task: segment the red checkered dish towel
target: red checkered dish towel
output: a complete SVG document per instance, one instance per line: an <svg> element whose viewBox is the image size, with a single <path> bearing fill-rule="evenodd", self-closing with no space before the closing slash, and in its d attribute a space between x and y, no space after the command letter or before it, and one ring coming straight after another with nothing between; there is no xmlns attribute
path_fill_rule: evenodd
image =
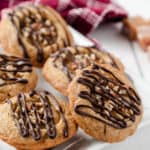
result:
<svg viewBox="0 0 150 150"><path fill-rule="evenodd" d="M35 0L36 3L40 2L44 4L46 4L52 7L61 13L61 14L67 21L67 22L79 31L83 33L84 34L86 34L90 32L96 28L100 23L105 22L113 22L120 21L126 17L127 16L127 12L121 7L115 3L111 0Z"/></svg>
<svg viewBox="0 0 150 150"><path fill-rule="evenodd" d="M81 32L81 33L86 34L90 32L96 28L100 23L105 22L113 22L120 21L126 17L127 16L127 12L121 7L115 3L111 0L30 0L33 1L36 3L40 3L48 5L52 7L58 11L66 20L66 21L76 29ZM13 6L14 5L20 2L25 1L29 1L27 0L1 0L0 3L0 9Z"/></svg>

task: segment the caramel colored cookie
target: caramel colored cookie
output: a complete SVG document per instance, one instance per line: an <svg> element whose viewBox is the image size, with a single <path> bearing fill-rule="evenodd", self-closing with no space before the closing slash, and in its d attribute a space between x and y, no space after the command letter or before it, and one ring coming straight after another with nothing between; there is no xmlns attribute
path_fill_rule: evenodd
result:
<svg viewBox="0 0 150 150"><path fill-rule="evenodd" d="M69 87L69 91L70 109L72 110L72 114L77 123L85 132L93 137L98 140L112 143L121 141L125 139L136 131L138 125L142 117L142 106L141 101L139 97L131 84L123 74L117 70L105 64L106 65L94 65L83 70L78 73L76 78L72 82Z"/></svg>
<svg viewBox="0 0 150 150"><path fill-rule="evenodd" d="M147 24L147 23L143 18L139 16L135 16L135 17L126 18L123 22L123 33L131 40L136 40L137 39L138 29L140 27Z"/></svg>
<svg viewBox="0 0 150 150"><path fill-rule="evenodd" d="M23 92L27 92L35 88L37 80L37 76L35 71L32 67L32 65L29 61L28 59L25 59L12 56L8 56L1 54L0 55L0 102L2 102L6 99L16 95L21 91Z"/></svg>
<svg viewBox="0 0 150 150"><path fill-rule="evenodd" d="M131 17L124 20L123 25L123 33L131 40L137 40L141 47L146 51L148 51L148 47L150 46L150 20L147 20L141 17L137 16L135 17Z"/></svg>
<svg viewBox="0 0 150 150"><path fill-rule="evenodd" d="M38 4L37 5L30 3L23 3L7 11L3 11L2 19L0 25L0 41L3 47L6 51L7 52L12 54L13 55L21 57L30 58L32 64L39 67L43 64L50 54L56 51L61 48L71 45L72 45L73 42L72 37L68 29L66 24L59 14L56 11L49 7Z"/></svg>
<svg viewBox="0 0 150 150"><path fill-rule="evenodd" d="M124 70L124 68L120 61L111 54L110 54L107 52L102 51L95 48L94 48L76 46L74 47L70 47L64 48L57 52L47 60L44 66L43 70L43 74L47 81L55 88L59 91L66 95L67 95L67 89L69 84L75 75L77 71L78 70L82 69L90 65L94 62L95 63L105 63L109 64L118 69L122 71Z"/></svg>
<svg viewBox="0 0 150 150"><path fill-rule="evenodd" d="M53 95L46 91L33 91L29 93L21 93L17 96L12 98L5 103L0 106L0 122L3 122L0 127L0 138L6 142L14 146L18 149L27 150L40 150L53 147L67 140L73 136L76 132L77 127L69 111L66 103L62 101L58 101Z"/></svg>

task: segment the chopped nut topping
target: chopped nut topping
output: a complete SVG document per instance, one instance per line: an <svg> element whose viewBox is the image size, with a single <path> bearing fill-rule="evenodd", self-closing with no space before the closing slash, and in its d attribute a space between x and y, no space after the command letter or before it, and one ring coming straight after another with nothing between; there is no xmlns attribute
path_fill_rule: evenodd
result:
<svg viewBox="0 0 150 150"><path fill-rule="evenodd" d="M20 27L19 25L22 35L33 45L35 45L35 41L41 48L47 47L50 44L54 43L56 41L57 35L56 28L53 23L49 20L44 13L45 12L39 12L41 11L37 9L39 8L29 6L28 8L24 7L21 9L18 8L18 9L14 11L13 16L13 17L18 24L18 21L20 21ZM19 18L20 20L17 19Z"/></svg>
<svg viewBox="0 0 150 150"><path fill-rule="evenodd" d="M9 102L11 107L13 119L15 120L18 130L19 130L22 137L27 137L32 136L32 137L35 141L40 140L43 136L43 138L48 137L52 139L56 138L57 134L57 123L59 122L60 118L62 122L64 127L62 132L64 137L68 137L68 123L66 119L64 114L63 109L55 97L46 91L33 91L29 94L25 94L21 93L17 96L17 100L13 103L11 100L7 102Z"/></svg>
<svg viewBox="0 0 150 150"><path fill-rule="evenodd" d="M104 52L94 48L90 48L86 47L74 46L76 47L69 47L62 49L54 55L52 56L54 61L53 60L55 67L56 67L60 69L66 73L67 73L67 77L69 75L68 79L69 77L70 79L68 80L73 80L70 78L73 78L75 76L76 72L76 70L85 68L85 67L89 66L94 63L107 63L109 62L112 66L114 63L117 67L117 65L111 56L106 52ZM107 60L108 60L110 61L106 61Z"/></svg>
<svg viewBox="0 0 150 150"><path fill-rule="evenodd" d="M1 85L6 82L4 80L0 78L0 85Z"/></svg>
<svg viewBox="0 0 150 150"><path fill-rule="evenodd" d="M80 84L86 88L80 88L78 91L78 95L82 100L83 102L78 103L75 108L75 112L79 115L85 116L96 120L118 129L127 128L130 123L135 121L135 117L139 115L140 115L141 111L140 109L141 101L140 99L132 87L130 87L120 80L118 76L115 75L115 72L110 71L109 68L105 67L101 65L99 66L94 65L94 66L91 70L91 68L84 69L81 74L78 78L77 80L77 84ZM117 91L115 91L113 87L117 87ZM97 79L95 83L95 80L95 76L97 76ZM105 80L105 82L101 83L101 80ZM88 100L88 106L84 101L87 102ZM119 91L118 89L119 86Z"/></svg>

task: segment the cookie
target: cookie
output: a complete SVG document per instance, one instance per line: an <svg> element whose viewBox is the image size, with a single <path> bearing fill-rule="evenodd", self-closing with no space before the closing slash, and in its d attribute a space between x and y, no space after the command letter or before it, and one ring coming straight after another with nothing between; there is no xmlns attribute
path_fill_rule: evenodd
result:
<svg viewBox="0 0 150 150"><path fill-rule="evenodd" d="M141 31L143 30L143 26L144 27L150 26L150 21L148 21L143 18L139 16L135 16L135 17L126 18L123 22L123 33L131 40L137 40L138 36L138 34L139 34L143 33Z"/></svg>
<svg viewBox="0 0 150 150"><path fill-rule="evenodd" d="M46 91L33 91L29 93L21 93L17 96L12 98L5 103L0 106L0 121L4 123L0 127L0 138L6 142L14 146L18 149L29 150L39 150L53 147L67 140L73 136L76 132L77 127L74 121L68 108L68 104L62 101L57 100L52 94Z"/></svg>
<svg viewBox="0 0 150 150"><path fill-rule="evenodd" d="M3 47L6 51L6 52L16 56L28 58L31 60L32 64L38 67L42 66L44 62L48 57L50 54L64 47L69 46L73 44L73 40L70 32L69 32L66 24L59 14L54 10L50 7L39 4L36 5L31 3L23 3L11 9L6 11L3 11L2 18L0 25L0 41Z"/></svg>
<svg viewBox="0 0 150 150"><path fill-rule="evenodd" d="M131 40L137 40L137 41L140 45L143 50L148 51L148 47L150 46L150 20L147 20L141 17L137 16L135 17L131 17L124 20L123 31L124 34L128 36L127 37Z"/></svg>
<svg viewBox="0 0 150 150"><path fill-rule="evenodd" d="M21 91L23 92L27 92L35 88L37 80L37 76L36 73L28 59L20 58L13 56L8 56L1 54L0 55L0 102L2 102L6 99L16 95Z"/></svg>
<svg viewBox="0 0 150 150"><path fill-rule="evenodd" d="M131 40L136 40L137 38L137 28L142 25L144 20L143 19L142 17L138 16L130 18L128 18L124 19L123 24L123 33Z"/></svg>
<svg viewBox="0 0 150 150"><path fill-rule="evenodd" d="M124 70L124 68L121 62L115 57L107 52L102 51L95 48L83 47L79 46L75 46L73 47L68 47L64 48L57 52L52 56L50 56L48 60L46 62L43 68L43 74L46 79L52 86L65 95L67 95L67 89L69 84L75 75L77 71L78 70L82 69L90 65L94 62L95 63L107 63L118 69L122 71Z"/></svg>
<svg viewBox="0 0 150 150"><path fill-rule="evenodd" d="M69 95L70 109L72 110L72 114L74 118L77 123L85 132L93 137L98 140L112 143L121 141L125 139L136 131L138 125L141 120L142 116L142 106L141 101L138 95L132 85L122 73L108 65L104 64L100 65L94 65L91 67L86 68L78 73L69 86Z"/></svg>

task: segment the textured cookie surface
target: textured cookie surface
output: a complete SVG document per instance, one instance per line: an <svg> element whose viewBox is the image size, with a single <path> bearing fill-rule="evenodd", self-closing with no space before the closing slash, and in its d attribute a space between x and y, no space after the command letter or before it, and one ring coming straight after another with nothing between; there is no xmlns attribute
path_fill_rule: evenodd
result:
<svg viewBox="0 0 150 150"><path fill-rule="evenodd" d="M11 97L17 95L20 91L25 92L29 91L35 88L37 80L37 76L34 69L33 70L32 65L29 61L29 60L16 57L12 56L8 56L1 54L0 55L0 102L2 102L6 99Z"/></svg>
<svg viewBox="0 0 150 150"><path fill-rule="evenodd" d="M29 93L21 93L17 96L10 99L7 103L0 105L0 121L4 123L0 127L0 138L3 140L19 149L29 150L30 149L34 150L44 149L48 148L53 147L67 140L75 134L77 128L67 107L67 104L62 101L57 100L53 95L46 91L33 91Z"/></svg>
<svg viewBox="0 0 150 150"><path fill-rule="evenodd" d="M67 95L67 91L68 85L75 75L77 71L78 70L82 69L90 65L94 62L95 63L105 63L109 64L118 69L122 71L123 71L124 68L120 61L112 55L107 52L102 51L95 48L94 48L76 46L74 47L70 47L64 48L57 52L47 60L44 66L43 73L48 82L49 82L57 89L64 94Z"/></svg>
<svg viewBox="0 0 150 150"><path fill-rule="evenodd" d="M2 45L6 51L7 52L12 54L15 55L27 58L30 58L31 62L36 66L41 66L50 54L56 51L60 48L70 45L73 43L71 34L70 33L67 28L66 24L64 21L57 12L51 8L37 4L39 5L35 5L31 3L23 3L7 11L3 11L2 20L0 26L0 40Z"/></svg>
<svg viewBox="0 0 150 150"><path fill-rule="evenodd" d="M107 65L93 65L93 67L87 68L80 72L77 76L72 82L69 87L69 91L70 109L73 110L73 115L78 125L88 134L101 141L114 142L118 142L126 138L134 133L141 119L142 115L142 106L141 101L139 97L134 89L130 83L122 73L115 69Z"/></svg>

